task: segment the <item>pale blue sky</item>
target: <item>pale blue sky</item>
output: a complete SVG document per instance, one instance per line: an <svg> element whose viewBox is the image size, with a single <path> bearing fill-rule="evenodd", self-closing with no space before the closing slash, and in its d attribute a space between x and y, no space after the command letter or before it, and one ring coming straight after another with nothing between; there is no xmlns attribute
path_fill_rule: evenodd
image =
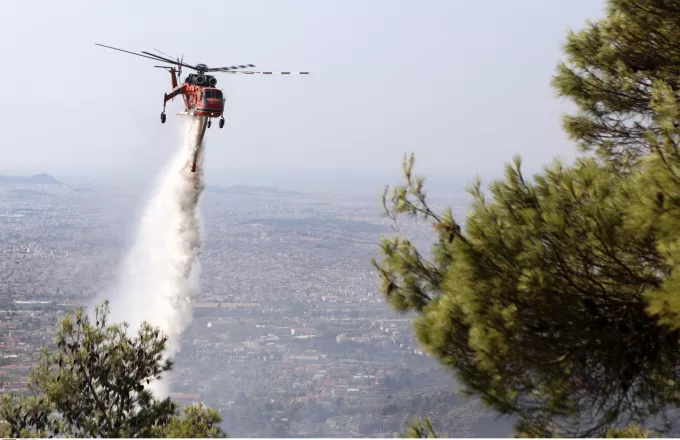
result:
<svg viewBox="0 0 680 440"><path fill-rule="evenodd" d="M557 155L573 158L576 150L560 129L560 114L570 107L557 99L549 85L567 32L603 15L604 3L598 0L398 1L394 0L178 1L61 1L43 0L4 3L0 42L4 68L0 74L4 89L0 151L0 174L47 172L59 175L144 175L157 173L178 142L181 103L177 100L168 107L168 120L164 126L159 121L163 93L169 90L169 74L152 66L155 62L93 46L97 42L136 51L158 48L173 55L183 53L187 62L213 66L252 63L260 70L311 70L311 76L274 77L220 75L218 86L227 93L226 128L220 131L215 124L207 133L207 182L220 182L241 174L284 176L292 171L325 175L345 171L380 174L398 172L403 152L416 152L421 173L466 178L475 174L498 174L515 153L523 154L528 168L536 170Z"/></svg>

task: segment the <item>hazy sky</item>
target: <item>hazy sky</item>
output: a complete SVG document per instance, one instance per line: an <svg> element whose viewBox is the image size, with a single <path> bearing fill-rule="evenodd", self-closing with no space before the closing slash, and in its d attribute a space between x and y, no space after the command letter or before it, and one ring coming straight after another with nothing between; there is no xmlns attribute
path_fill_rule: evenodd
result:
<svg viewBox="0 0 680 440"><path fill-rule="evenodd" d="M398 1L394 0L176 1L27 1L3 3L3 24L0 30L3 93L0 174L47 172L55 175L136 176L157 173L178 145L182 117L174 115L184 107L179 99L168 105L168 120L163 126L159 120L163 93L170 89L169 75L150 60L95 47L96 42L136 51L158 49L174 55L183 53L187 62L215 66L252 63L260 70L312 71L312 76L254 76L218 74L218 86L227 93L226 127L220 131L215 123L207 133L207 181L217 182L245 174L281 176L294 172L326 175L346 171L377 174L398 172L403 152L416 152L420 173L466 178L475 174L498 174L515 153L522 154L529 169L537 169L557 155L572 159L576 149L561 131L560 116L570 105L557 99L550 85L566 33L604 15L604 2L595 0Z"/></svg>

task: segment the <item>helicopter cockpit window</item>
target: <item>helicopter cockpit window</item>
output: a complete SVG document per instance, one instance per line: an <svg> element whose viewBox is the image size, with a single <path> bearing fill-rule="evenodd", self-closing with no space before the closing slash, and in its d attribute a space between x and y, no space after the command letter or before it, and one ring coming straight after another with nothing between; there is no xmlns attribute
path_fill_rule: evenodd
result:
<svg viewBox="0 0 680 440"><path fill-rule="evenodd" d="M220 90L214 90L214 97L218 99L222 99L223 98L222 91Z"/></svg>

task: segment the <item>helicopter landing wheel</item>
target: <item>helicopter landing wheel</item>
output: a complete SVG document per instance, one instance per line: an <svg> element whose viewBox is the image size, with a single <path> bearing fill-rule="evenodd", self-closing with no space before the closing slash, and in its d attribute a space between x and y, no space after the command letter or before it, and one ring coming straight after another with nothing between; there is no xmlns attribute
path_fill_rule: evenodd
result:
<svg viewBox="0 0 680 440"><path fill-rule="evenodd" d="M210 128L211 126L211 120L209 120L207 124L207 127Z"/></svg>
<svg viewBox="0 0 680 440"><path fill-rule="evenodd" d="M166 115L165 113L161 113L161 123L165 123L166 119Z"/></svg>
<svg viewBox="0 0 680 440"><path fill-rule="evenodd" d="M225 119L223 118L222 117L219 121L219 128L221 129L223 128L225 123Z"/></svg>

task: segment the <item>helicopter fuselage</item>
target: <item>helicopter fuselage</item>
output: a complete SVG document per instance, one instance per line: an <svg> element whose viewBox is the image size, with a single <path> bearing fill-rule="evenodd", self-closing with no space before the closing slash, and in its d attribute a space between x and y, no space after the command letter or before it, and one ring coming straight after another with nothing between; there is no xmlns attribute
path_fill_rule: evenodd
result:
<svg viewBox="0 0 680 440"><path fill-rule="evenodd" d="M177 75L174 68L170 68L173 90L164 96L164 108L168 101L181 94L184 100L186 110L180 114L188 114L196 116L202 116L211 118L222 117L224 109L225 99L221 90L214 87L217 82L215 77L201 73L188 75L182 84L178 85Z"/></svg>

